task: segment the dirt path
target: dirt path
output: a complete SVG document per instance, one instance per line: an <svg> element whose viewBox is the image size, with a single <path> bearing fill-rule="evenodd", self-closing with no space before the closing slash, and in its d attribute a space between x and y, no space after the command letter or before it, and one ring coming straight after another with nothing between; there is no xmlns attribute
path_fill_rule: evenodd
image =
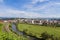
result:
<svg viewBox="0 0 60 40"><path fill-rule="evenodd" d="M4 25L3 30L7 32L10 32L9 25L9 23L4 23Z"/></svg>

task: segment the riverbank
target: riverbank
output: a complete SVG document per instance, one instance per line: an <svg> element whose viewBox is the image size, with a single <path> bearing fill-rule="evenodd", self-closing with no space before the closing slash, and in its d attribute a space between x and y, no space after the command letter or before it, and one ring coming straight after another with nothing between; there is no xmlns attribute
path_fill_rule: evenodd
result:
<svg viewBox="0 0 60 40"><path fill-rule="evenodd" d="M12 23L11 30L13 32L20 36L21 34L24 38L25 37L29 40L38 40L40 39L36 37L29 34L25 34L27 33L23 31L19 31L17 28L16 24Z"/></svg>
<svg viewBox="0 0 60 40"><path fill-rule="evenodd" d="M12 32L18 36L19 38L20 36L20 40L30 40L28 38L24 36L23 32L18 30L16 24L12 23L11 22L10 28L11 32Z"/></svg>
<svg viewBox="0 0 60 40"><path fill-rule="evenodd" d="M26 33L29 34L30 33L34 36L35 36L39 38L41 35L41 33L45 32L49 32L48 33L57 37L60 37L60 27L53 28L51 27L47 27L38 25L34 25L24 24L18 24L18 28L20 31L24 31L24 29Z"/></svg>
<svg viewBox="0 0 60 40"><path fill-rule="evenodd" d="M57 28L52 28L52 27L39 26L39 25L19 24L17 26L15 25L15 26L13 26L11 25L12 27L10 27L10 26L8 27L10 31L10 32L2 32L0 33L0 37L3 40L4 39L7 40L7 39L10 40L11 39L11 40L38 40L38 39L40 40L41 38L40 37L42 33L46 31L46 32L48 32L48 34L51 34L57 37L60 37L60 28L57 27ZM14 29L11 31L11 29ZM18 32L16 35L16 32ZM21 32L24 32L21 34ZM2 28L4 28L4 26ZM19 34L19 36L17 34ZM15 30L15 33L14 30ZM25 34L25 37L24 37ZM10 28L12 28L10 29ZM4 35L6 35L4 36ZM8 25L7 25L8 26ZM16 28L17 28L17 29ZM2 31L2 30L1 30ZM18 31L19 31L19 32ZM21 35L20 34L21 34Z"/></svg>
<svg viewBox="0 0 60 40"><path fill-rule="evenodd" d="M6 27L6 30L3 30L5 26L5 24L3 23L1 23L0 28L0 40L28 40L22 36L19 36L15 34L15 33L10 30L10 28L9 29L10 31L9 32ZM7 26L8 26L8 25L7 24Z"/></svg>

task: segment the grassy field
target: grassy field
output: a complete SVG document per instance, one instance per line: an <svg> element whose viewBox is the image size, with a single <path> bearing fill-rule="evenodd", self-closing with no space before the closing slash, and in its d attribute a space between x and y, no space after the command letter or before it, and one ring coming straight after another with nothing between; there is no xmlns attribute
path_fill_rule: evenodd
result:
<svg viewBox="0 0 60 40"><path fill-rule="evenodd" d="M46 32L57 37L60 37L60 27L57 27L55 28L47 26L48 27L44 26L36 25L24 24L18 24L18 28L20 31L27 30L26 33L29 33L27 34L32 33L32 35L34 35L38 37L42 36L41 35L41 33Z"/></svg>
<svg viewBox="0 0 60 40"><path fill-rule="evenodd" d="M0 40L26 40L28 39L22 36L19 36L12 32L13 31L7 32L4 30L3 31L4 27L3 23L0 23Z"/></svg>
<svg viewBox="0 0 60 40"><path fill-rule="evenodd" d="M34 25L26 24L18 24L18 29L21 31L27 30L26 31L27 34L32 33L33 37L34 36L40 37L41 35L41 33L45 32L49 32L47 33L52 34L58 37L60 37L60 27L52 28L54 27L50 27L46 26L48 27L38 25ZM22 36L19 36L17 35L11 31L9 32L7 32L3 30L4 26L3 23L0 23L0 40L29 40L21 35Z"/></svg>

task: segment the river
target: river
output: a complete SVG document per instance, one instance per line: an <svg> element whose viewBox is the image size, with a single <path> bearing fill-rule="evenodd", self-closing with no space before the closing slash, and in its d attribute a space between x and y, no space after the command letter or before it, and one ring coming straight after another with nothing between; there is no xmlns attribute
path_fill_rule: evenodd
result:
<svg viewBox="0 0 60 40"><path fill-rule="evenodd" d="M15 24L13 22L12 24L12 31L13 31L19 35L25 36L26 37L30 39L28 40L41 40L35 36L24 34L24 32L18 30Z"/></svg>

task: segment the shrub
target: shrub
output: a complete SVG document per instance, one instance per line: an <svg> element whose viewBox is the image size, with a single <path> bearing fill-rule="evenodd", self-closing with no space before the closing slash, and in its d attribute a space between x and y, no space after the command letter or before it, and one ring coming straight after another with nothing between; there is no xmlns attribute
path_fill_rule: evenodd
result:
<svg viewBox="0 0 60 40"><path fill-rule="evenodd" d="M56 37L53 35L48 34L47 32L43 32L41 35L42 38L40 39L49 40L59 40L58 37Z"/></svg>

